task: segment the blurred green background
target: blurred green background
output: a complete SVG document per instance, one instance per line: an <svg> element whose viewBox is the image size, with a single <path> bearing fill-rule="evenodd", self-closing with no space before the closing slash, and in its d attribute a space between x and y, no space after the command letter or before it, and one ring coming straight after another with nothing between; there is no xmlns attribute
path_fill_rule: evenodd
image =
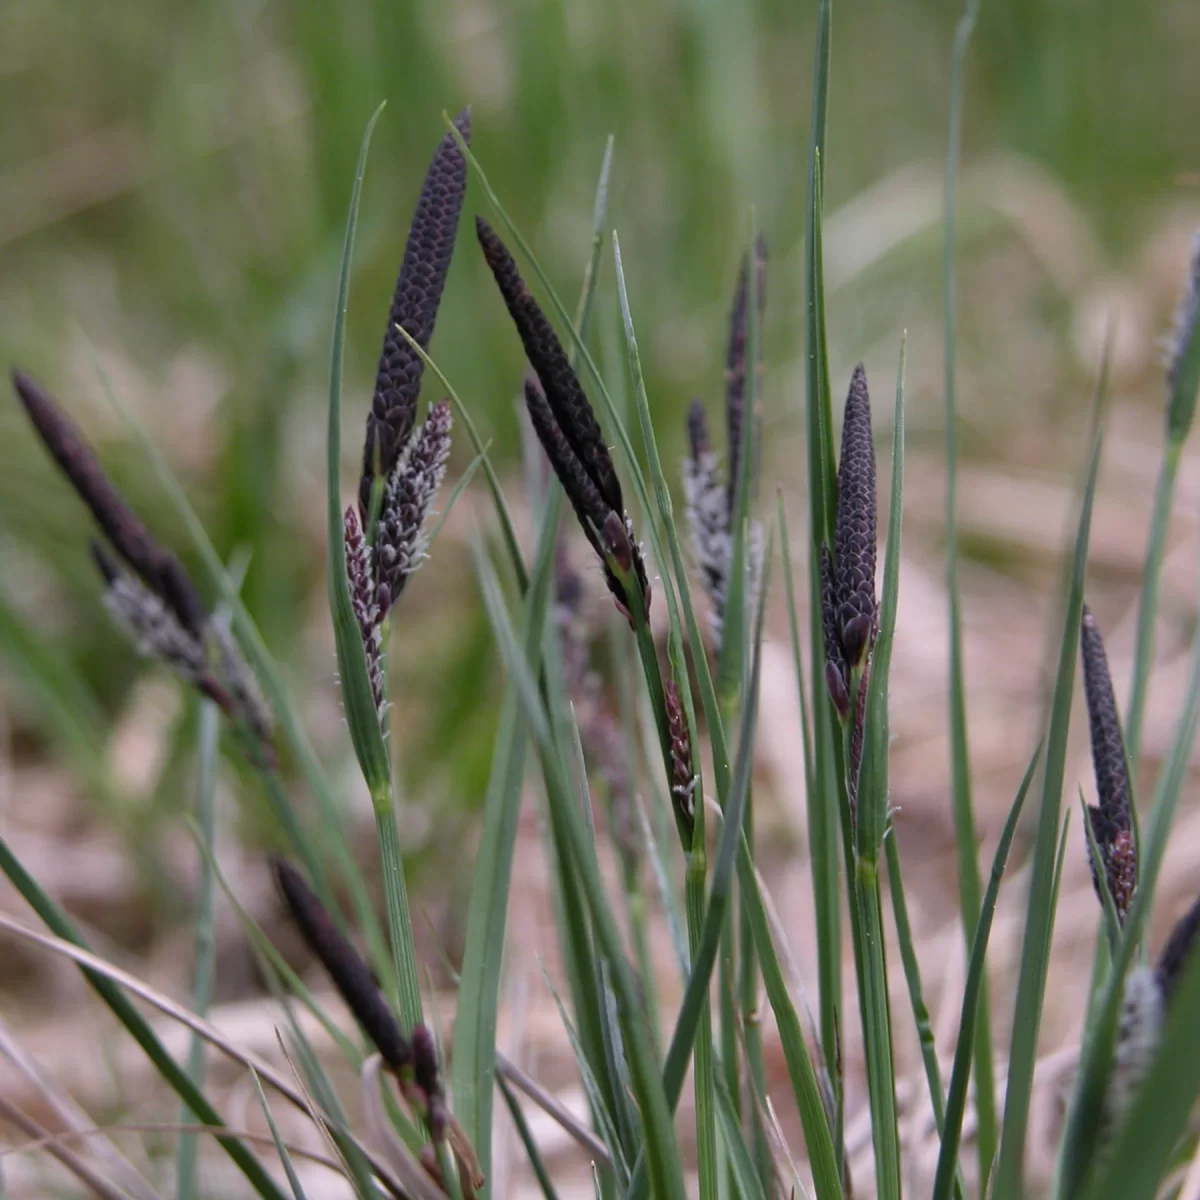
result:
<svg viewBox="0 0 1200 1200"><path fill-rule="evenodd" d="M802 236L814 12L813 3L632 0L245 2L6 0L0 29L0 358L40 375L93 437L122 487L163 537L187 548L149 468L105 397L104 372L175 466L221 553L252 552L245 593L269 646L284 662L323 756L350 789L354 775L339 712L325 615L322 432L337 259L360 133L375 105L387 99L366 178L351 304L346 394L347 496L389 297L417 190L446 112L473 105L475 152L565 298L575 294L586 254L593 192L607 134L617 145L609 220L620 232L652 400L670 458L682 449L681 413L690 396L720 397L726 312L752 205L772 247L767 328L767 482L797 489L801 422ZM1014 2L984 3L969 60L964 153L960 324L965 455L979 460L1040 451L1028 434L1061 423L1077 430L1098 353L1096 311L1123 313L1116 346L1118 387L1158 395L1152 346L1178 291L1181 237L1200 211L1200 11L1193 0ZM869 0L836 5L826 188L831 349L837 380L862 356L889 380L901 328L908 328L913 447L936 447L940 436L941 192L950 56L959 3ZM187 708L165 708L98 605L81 510L36 448L13 403L0 404L0 640L8 747L14 760L60 766L149 859L158 819L188 803L178 773L194 729ZM410 791L442 820L410 830L413 845L448 845L483 793L497 683L462 544L487 505L470 497L404 601L394 638L397 741ZM515 396L521 352L465 222L431 350L473 410L519 495ZM592 340L619 393L623 375L608 252ZM149 711L162 726L147 767L127 745ZM451 478L470 461L461 434ZM475 182L465 212L485 211Z"/></svg>

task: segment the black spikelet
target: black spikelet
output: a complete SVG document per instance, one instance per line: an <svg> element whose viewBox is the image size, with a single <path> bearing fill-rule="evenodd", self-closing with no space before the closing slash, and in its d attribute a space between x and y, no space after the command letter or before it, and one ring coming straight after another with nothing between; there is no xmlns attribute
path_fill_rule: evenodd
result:
<svg viewBox="0 0 1200 1200"><path fill-rule="evenodd" d="M848 675L837 618L836 593L833 561L828 547L823 544L820 548L819 568L821 587L822 624L825 653L825 675L827 687L840 719L844 721L849 716L850 706Z"/></svg>
<svg viewBox="0 0 1200 1200"><path fill-rule="evenodd" d="M310 949L318 957L342 998L389 1068L398 1073L412 1068L412 1047L382 994L369 967L339 930L311 888L297 870L283 858L271 854L269 863L282 899Z"/></svg>
<svg viewBox="0 0 1200 1200"><path fill-rule="evenodd" d="M748 264L743 256L730 319L730 328L726 359L726 411L728 454L727 475L727 507L731 514L735 512L744 419L747 340L748 334ZM757 314L761 354L761 330L766 298L766 241L760 234L755 241L755 264Z"/></svg>
<svg viewBox="0 0 1200 1200"><path fill-rule="evenodd" d="M87 507L117 553L146 585L167 607L190 634L200 639L208 617L197 591L174 555L159 544L129 507L105 473L91 447L54 399L29 374L13 369L12 384L41 440Z"/></svg>
<svg viewBox="0 0 1200 1200"><path fill-rule="evenodd" d="M1182 977L1200 929L1200 898L1198 898L1176 924L1160 956L1156 969L1165 999L1169 1002Z"/></svg>
<svg viewBox="0 0 1200 1200"><path fill-rule="evenodd" d="M1102 865L1119 920L1123 923L1136 886L1137 866L1132 830L1131 800L1125 749L1103 640L1093 615L1085 604L1081 622L1081 654L1098 804L1089 807L1088 814L1096 844L1103 858ZM1100 889L1097 864L1092 862L1093 880L1099 896Z"/></svg>
<svg viewBox="0 0 1200 1200"><path fill-rule="evenodd" d="M548 320L526 286L511 255L496 234L482 218L476 218L477 235L483 252L523 343L528 360L537 375L554 418L578 459L609 508L619 513L624 513L623 498L610 453L591 406L559 340Z"/></svg>
<svg viewBox="0 0 1200 1200"><path fill-rule="evenodd" d="M834 553L837 619L842 649L848 667L858 666L873 637L877 613L875 590L876 549L876 477L869 396L864 368L860 363L854 370L845 408L838 482L838 499Z"/></svg>
<svg viewBox="0 0 1200 1200"><path fill-rule="evenodd" d="M452 254L467 180L467 163L452 133L447 132L440 142L429 166L409 231L405 253L392 300L377 373L371 411L368 415L359 496L360 515L366 528L372 487L376 478L388 479L414 428L424 362L396 327L400 326L425 350L432 337ZM470 143L470 109L464 109L453 122L465 142Z"/></svg>

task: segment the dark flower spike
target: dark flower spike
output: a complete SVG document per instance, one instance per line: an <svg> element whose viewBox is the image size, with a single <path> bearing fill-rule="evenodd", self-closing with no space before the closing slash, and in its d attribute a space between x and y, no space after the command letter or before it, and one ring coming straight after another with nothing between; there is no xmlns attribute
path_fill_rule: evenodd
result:
<svg viewBox="0 0 1200 1200"><path fill-rule="evenodd" d="M384 666L382 648L382 629L371 552L361 528L355 507L346 508L344 519L347 573L352 609L361 634L373 697L382 726L386 715L384 691Z"/></svg>
<svg viewBox="0 0 1200 1200"><path fill-rule="evenodd" d="M419 431L411 441L406 454L394 470L385 494L375 541L375 562L378 574L376 599L380 622L396 602L411 576L425 558L427 546L426 525L437 492L444 478L451 447L452 414L449 402L444 400L432 407Z"/></svg>
<svg viewBox="0 0 1200 1200"><path fill-rule="evenodd" d="M528 360L536 373L555 421L579 462L610 509L623 514L624 507L621 490L609 451L589 402L561 344L551 325L525 284L510 253L483 218L476 218L476 225L479 242L523 343Z"/></svg>
<svg viewBox="0 0 1200 1200"><path fill-rule="evenodd" d="M1136 850L1133 835L1130 791L1125 750L1105 649L1094 616L1085 604L1081 624L1081 653L1098 803L1087 810L1096 844L1102 857L1102 864L1091 863L1095 888L1100 896L1098 866L1102 866L1119 921L1123 924L1133 897L1137 879Z"/></svg>
<svg viewBox="0 0 1200 1200"><path fill-rule="evenodd" d="M397 1074L408 1074L414 1070L413 1048L380 990L370 969L352 945L337 928L330 916L301 874L283 858L271 854L269 862L279 893L308 946L321 962L342 998L390 1070Z"/></svg>
<svg viewBox="0 0 1200 1200"><path fill-rule="evenodd" d="M613 563L625 577L634 576L641 591L644 612L648 614L651 594L641 550L633 536L631 525L628 518L610 506L579 458L550 405L547 397L536 379L526 378L524 388L526 404L532 426L589 542L603 562L606 583L618 606L632 624L632 607L623 582L613 569Z"/></svg>
<svg viewBox="0 0 1200 1200"><path fill-rule="evenodd" d="M685 512L694 557L711 604L711 621L714 634L719 643L721 638L732 548L729 527L728 493L719 476L716 454L710 449L705 411L699 400L693 400L688 413L689 455L683 465Z"/></svg>
<svg viewBox="0 0 1200 1200"><path fill-rule="evenodd" d="M1165 999L1169 1002L1182 978L1200 930L1200 898L1198 898L1174 927L1156 965L1156 971Z"/></svg>
<svg viewBox="0 0 1200 1200"><path fill-rule="evenodd" d="M201 639L208 615L195 589L175 557L155 541L145 526L126 504L79 431L49 394L26 373L13 369L12 383L43 443L80 496L117 553L195 639Z"/></svg>
<svg viewBox="0 0 1200 1200"><path fill-rule="evenodd" d="M830 696L841 721L845 721L850 715L850 699L846 666L838 625L833 561L828 546L821 544L819 566L821 587L822 624L826 658L825 667L825 677Z"/></svg>
<svg viewBox="0 0 1200 1200"><path fill-rule="evenodd" d="M378 368L372 406L367 422L359 503L364 526L369 513L372 488L376 478L389 478L414 428L424 363L419 354L396 329L401 326L422 349L428 349L451 259L467 180L467 163L453 134L447 131L433 156L418 200L391 306ZM466 143L470 144L470 111L468 107L453 122Z"/></svg>
<svg viewBox="0 0 1200 1200"><path fill-rule="evenodd" d="M432 1033L424 1024L414 1026L412 1040L413 1073L416 1086L423 1095L427 1121L434 1142L440 1142L445 1135L448 1116L438 1060L436 1043Z"/></svg>
<svg viewBox="0 0 1200 1200"><path fill-rule="evenodd" d="M671 743L672 775L672 800L678 819L687 832L690 843L694 827L696 778L693 766L691 743L686 719L677 683L672 679L666 682L664 693L666 712Z"/></svg>
<svg viewBox="0 0 1200 1200"><path fill-rule="evenodd" d="M858 666L873 640L877 616L875 589L876 548L876 477L869 396L864 368L860 363L854 370L845 408L838 479L838 493L834 553L836 615L841 647L846 663L851 669Z"/></svg>
<svg viewBox="0 0 1200 1200"><path fill-rule="evenodd" d="M744 417L747 336L748 264L743 256L730 319L730 330L726 361L726 413L728 452L727 507L731 515L735 510ZM760 335L766 298L766 240L760 233L755 242L755 273L757 285L757 310Z"/></svg>

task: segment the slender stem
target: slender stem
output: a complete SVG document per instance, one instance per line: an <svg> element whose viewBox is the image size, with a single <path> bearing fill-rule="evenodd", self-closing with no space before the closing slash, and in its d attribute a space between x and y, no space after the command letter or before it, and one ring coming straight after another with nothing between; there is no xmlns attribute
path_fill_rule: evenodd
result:
<svg viewBox="0 0 1200 1200"><path fill-rule="evenodd" d="M1183 443L1168 441L1158 478L1139 602L1133 681L1126 723L1126 747L1129 761L1136 767L1140 748L1148 689L1154 654L1154 629L1158 606L1158 594L1167 533Z"/></svg>
<svg viewBox="0 0 1200 1200"><path fill-rule="evenodd" d="M890 1014L881 912L881 901L877 859L859 855L855 875L855 903L859 911L864 953L862 1009L870 1106L875 1150L877 1195L883 1200L899 1200L901 1195L900 1158L890 1023Z"/></svg>
<svg viewBox="0 0 1200 1200"><path fill-rule="evenodd" d="M206 701L201 704L198 722L198 753L199 777L196 796L196 824L205 849L200 853L198 886L194 919L194 955L192 1009L199 1016L205 1016L212 998L216 965L216 946L213 929L215 904L214 872L212 858L215 831L214 808L217 758L220 732L220 714L212 702ZM180 1135L177 1159L177 1195L182 1200L194 1195L198 1140L194 1133ZM203 1038L193 1033L186 1068L188 1077L198 1090L203 1090L205 1074L205 1050ZM192 1110L185 1103L181 1109L180 1121L185 1124L194 1121Z"/></svg>
<svg viewBox="0 0 1200 1200"><path fill-rule="evenodd" d="M392 954L397 974L397 994L395 998L401 1023L406 1035L423 1019L419 977L398 831L393 806L376 805L376 820Z"/></svg>
<svg viewBox="0 0 1200 1200"><path fill-rule="evenodd" d="M963 85L966 50L977 19L979 0L969 0L958 24L952 53L944 203L944 365L946 490L945 509L946 570L949 628L949 709L951 740L953 810L956 838L960 900L964 937L969 954L979 918L982 895L971 785L962 643L961 602L957 568L956 279L955 274L956 211L955 190L962 135ZM979 1168L981 1180L987 1178L996 1149L997 1125L989 995L985 978L979 998L974 1051Z"/></svg>

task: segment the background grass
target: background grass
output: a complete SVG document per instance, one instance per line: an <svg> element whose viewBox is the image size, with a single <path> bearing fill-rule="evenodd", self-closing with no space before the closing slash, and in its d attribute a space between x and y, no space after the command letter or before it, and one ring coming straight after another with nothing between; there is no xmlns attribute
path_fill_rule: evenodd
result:
<svg viewBox="0 0 1200 1200"><path fill-rule="evenodd" d="M44 377L96 441L120 486L166 541L186 546L98 380L99 363L179 471L221 555L251 551L244 598L289 676L321 751L371 824L340 717L325 605L322 443L332 290L360 130L380 100L387 99L364 187L343 396L347 460L356 452L386 307L419 182L446 111L473 105L476 152L562 294L574 295L606 135L617 138L609 220L619 228L647 386L668 471L679 455L686 400L720 394L726 312L752 202L770 245L764 478L795 497L802 427L802 243L813 4L544 0L490 7L461 0L331 6L310 2L82 5L55 0L13 0L0 18L0 354ZM996 578L1049 595L1045 560L1063 534L1057 525L1014 540L971 518L972 472L1011 466L1068 488L1105 319L1115 314L1114 404L1156 449L1163 397L1155 345L1181 281L1183 236L1200 218L1200 14L1190 2L1056 4L984 3L968 63L961 192L958 331L965 610ZM57 483L12 404L0 404L0 706L8 760L23 784L48 765L58 836L114 829L121 887L134 897L101 922L113 937L141 948L170 933L180 907L160 832L193 793L179 781L197 725L174 690L150 681L99 612L77 504ZM951 42L960 4L867 1L836 13L824 196L831 376L836 400L860 356L885 397L900 329L909 329L908 452L940 449L940 194ZM404 722L405 837L421 865L447 864L484 795L501 677L463 547L473 511L467 498L435 560L415 580L394 639L397 720ZM478 418L503 470L516 477L519 347L469 237L460 242L432 350ZM610 263L604 262L594 329L598 362L620 364L623 351ZM919 514L906 550L937 549L938 529ZM237 822L251 845L270 836L269 823L241 807ZM1101 545L1095 583L1124 583ZM1042 633L1031 626L1024 652L1036 662ZM1013 745L1016 783L1027 747ZM452 472L470 461L462 438Z"/></svg>

